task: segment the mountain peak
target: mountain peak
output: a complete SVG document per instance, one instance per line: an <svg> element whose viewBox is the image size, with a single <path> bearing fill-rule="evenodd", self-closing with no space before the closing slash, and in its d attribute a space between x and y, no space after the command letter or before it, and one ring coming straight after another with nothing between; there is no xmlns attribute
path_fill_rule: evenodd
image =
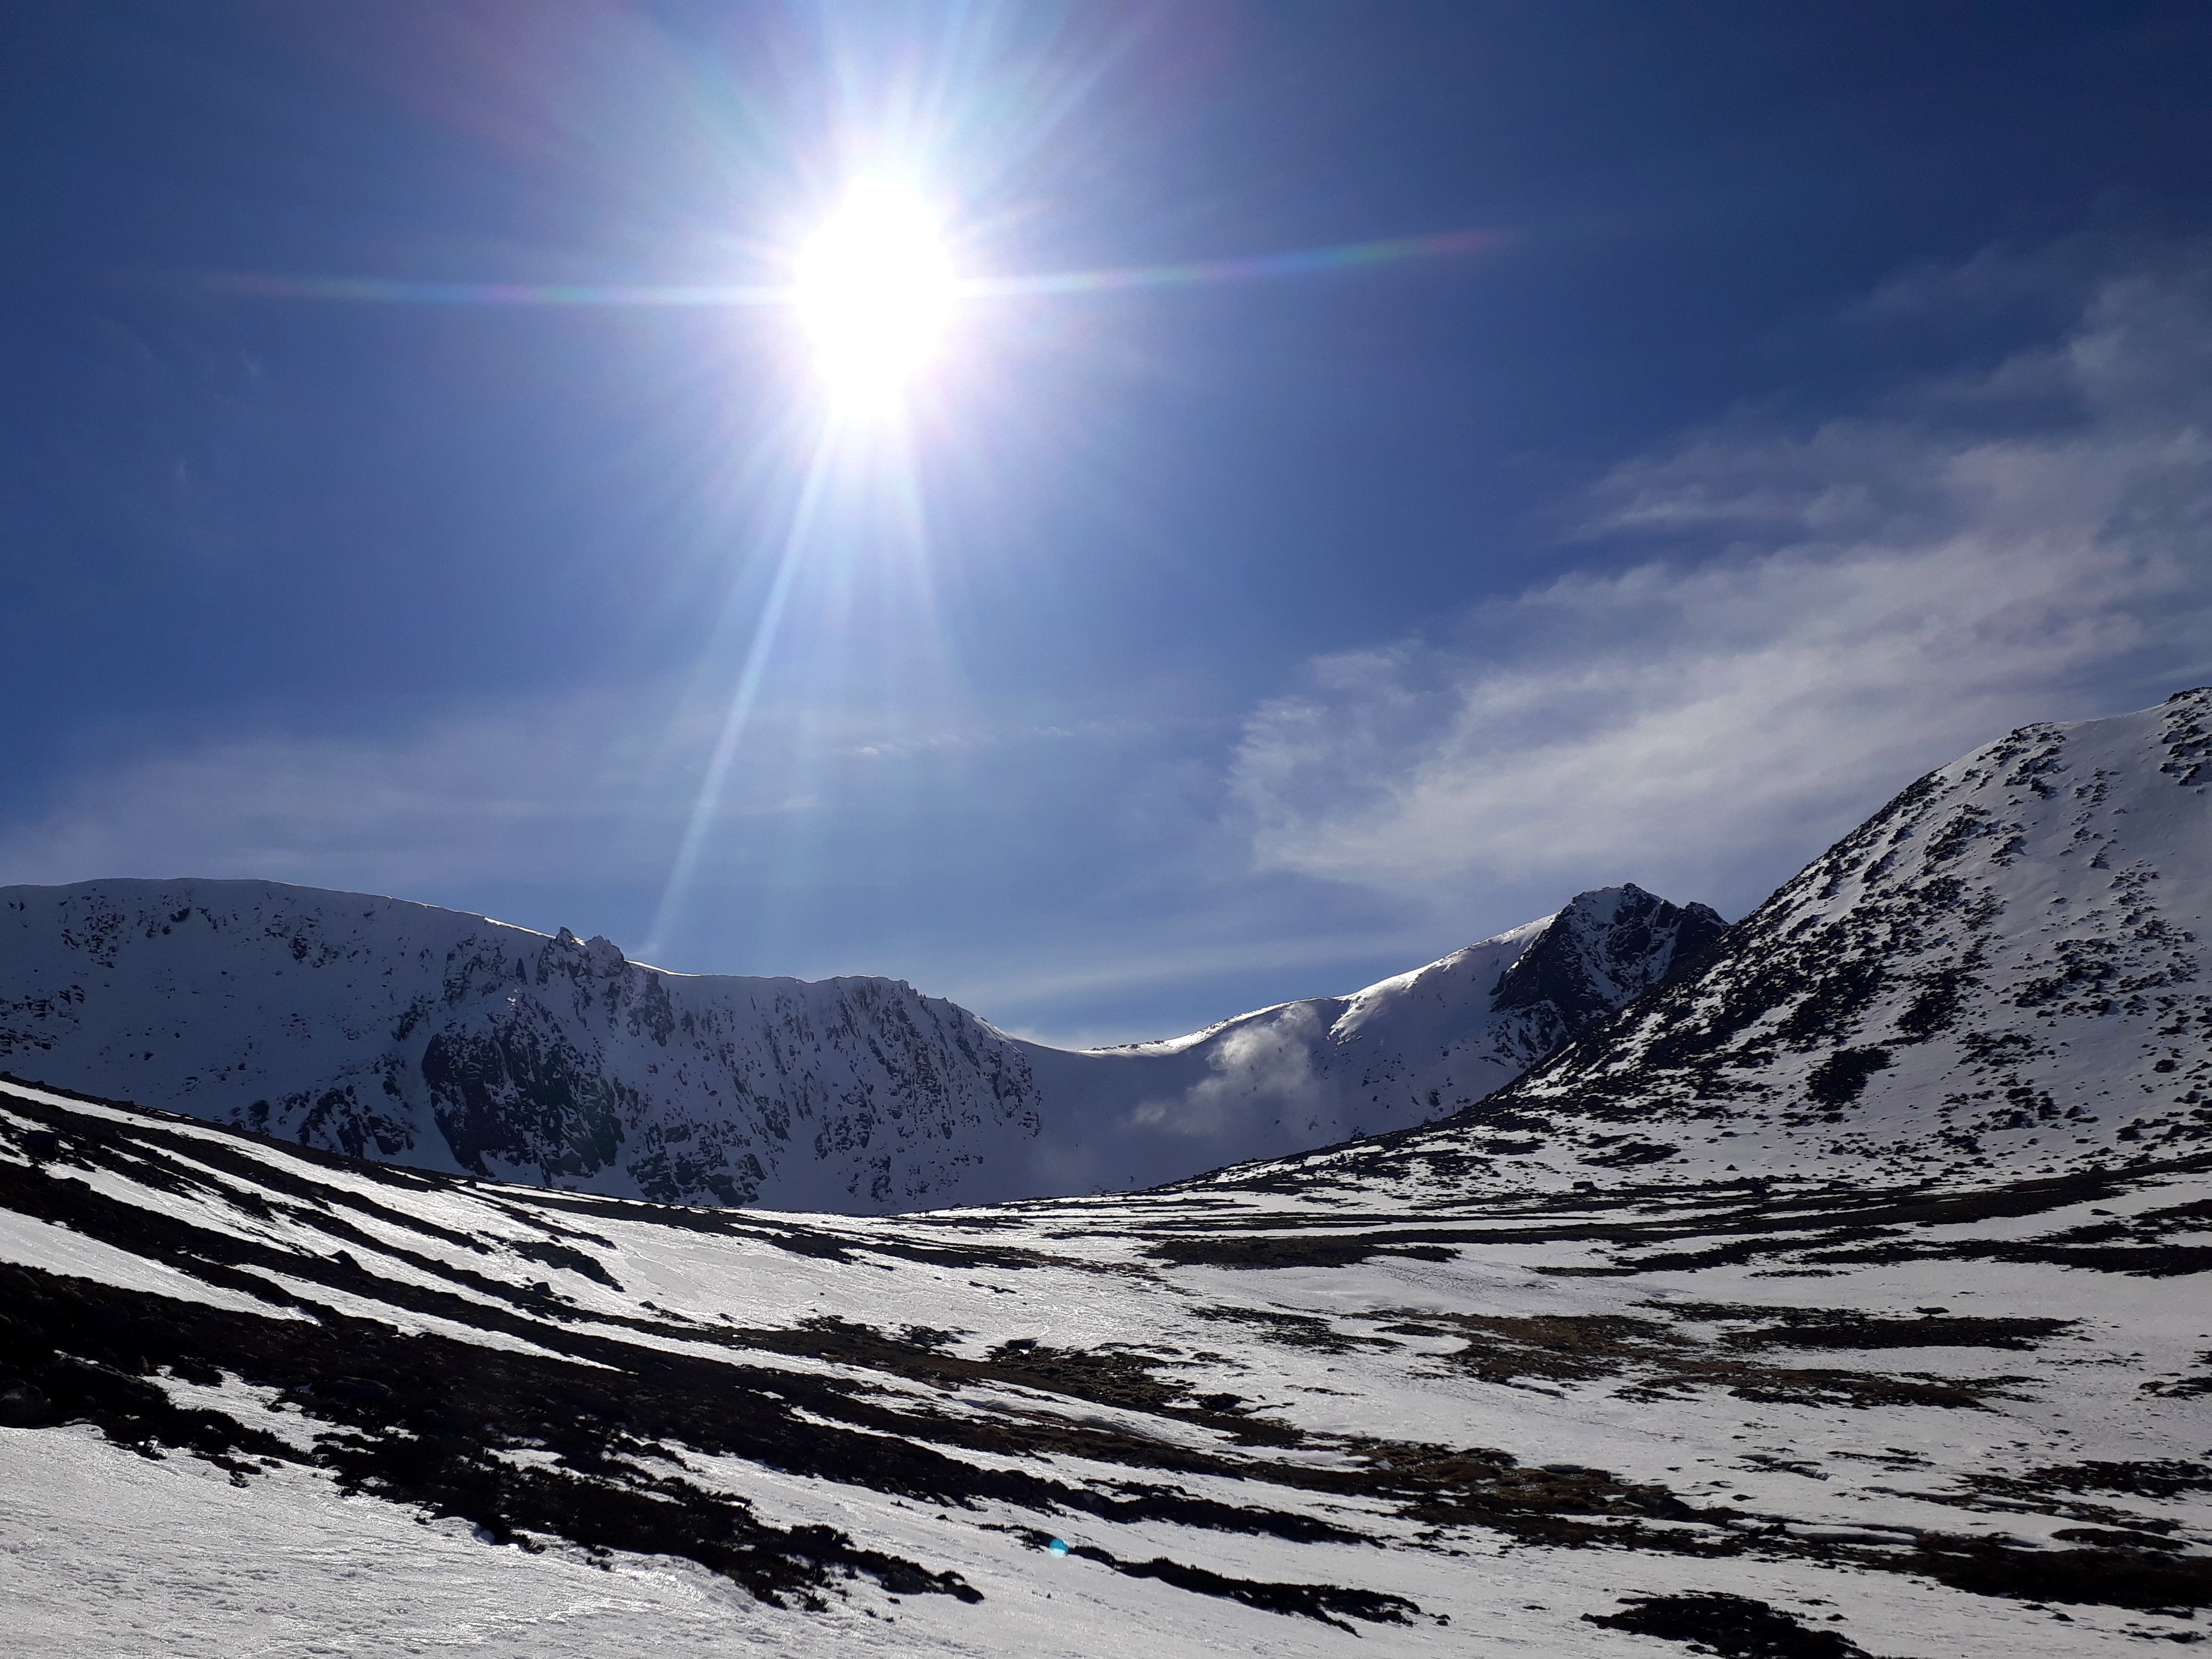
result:
<svg viewBox="0 0 2212 1659"><path fill-rule="evenodd" d="M1823 1181L1983 1181L2156 1161L2212 1141L2212 994L2206 990L2204 941L2212 935L2212 688L2146 709L2084 723L2031 723L1916 781L1649 994L1475 1107L1448 1136L1464 1179L1537 1181L1645 1165L1676 1182L1720 1174ZM1447 1142L1428 1134L1371 1156L1408 1170ZM1557 982L1582 963L1556 928L1540 945ZM1484 1135L1509 1127L1528 1163L1469 1158L1504 1146Z"/></svg>
<svg viewBox="0 0 2212 1659"><path fill-rule="evenodd" d="M1620 1025L1604 1052L1571 1057L1521 1087L1526 1097L1573 1095L1626 1107L1631 1090L1650 1109L1728 1099L1790 1115L1832 1157L1906 1140L1963 1169L2001 1152L2058 1166L2203 1133L2212 1000L2199 990L2199 938L2212 911L2209 690L2129 714L2068 725L2027 725L1918 781L1788 884L1731 935L1729 951Z"/></svg>
<svg viewBox="0 0 2212 1659"><path fill-rule="evenodd" d="M1495 994L1499 1009L1551 1007L1559 1017L1559 1042L1577 1036L1666 978L1675 963L1686 960L1712 942L1727 926L1717 912L1701 903L1677 906L1630 884L1579 893L1504 975Z"/></svg>

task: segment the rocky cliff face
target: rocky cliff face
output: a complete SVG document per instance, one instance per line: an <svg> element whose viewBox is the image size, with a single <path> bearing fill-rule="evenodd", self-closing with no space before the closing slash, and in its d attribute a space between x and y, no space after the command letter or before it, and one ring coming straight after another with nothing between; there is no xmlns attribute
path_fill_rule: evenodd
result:
<svg viewBox="0 0 2212 1659"><path fill-rule="evenodd" d="M1841 1179L1991 1178L2171 1158L2212 1139L2212 989L2204 975L2205 939L2212 932L2212 687L2136 714L2076 724L2027 726L1919 780L1793 878L1687 972L1469 1110L1452 1127L1372 1153L1410 1172L1423 1158L1449 1181L1601 1180L1631 1169L1656 1182L1732 1174Z"/></svg>
<svg viewBox="0 0 2212 1659"><path fill-rule="evenodd" d="M428 1168L668 1201L870 1212L1152 1184L1215 1166L1428 1121L1476 1100L1658 978L1721 925L1703 906L1681 909L1632 887L1583 895L1562 912L1350 996L1282 1005L1171 1042L1076 1054L1010 1039L963 1009L887 979L823 981L673 975L627 961L615 945L397 901L262 883L185 880L0 890L0 1066L21 1078L192 1114L328 1150Z"/></svg>
<svg viewBox="0 0 2212 1659"><path fill-rule="evenodd" d="M1533 1062L1592 1030L1646 991L1674 976L1718 939L1727 926L1717 912L1698 902L1679 908L1631 885L1581 896L1555 919L1502 975L1492 1001L1500 1023L1515 1030L1519 1048Z"/></svg>
<svg viewBox="0 0 2212 1659"><path fill-rule="evenodd" d="M945 1190L997 1148L1036 1135L1039 1103L1023 1049L956 1006L890 980L712 979L671 975L630 963L608 941L538 934L479 917L380 898L258 883L107 881L67 888L0 890L0 1064L16 1074L191 1113L334 1151L432 1168L678 1201L893 1209Z"/></svg>

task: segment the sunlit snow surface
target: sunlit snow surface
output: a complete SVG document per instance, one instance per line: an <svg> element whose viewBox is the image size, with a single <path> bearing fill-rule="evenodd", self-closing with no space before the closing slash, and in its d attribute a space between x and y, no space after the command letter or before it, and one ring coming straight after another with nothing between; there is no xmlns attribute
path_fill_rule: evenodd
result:
<svg viewBox="0 0 2212 1659"><path fill-rule="evenodd" d="M2196 1633L2212 1566L2212 1306L2203 1295L2212 1188L2202 1158L1960 1192L1711 1184L1383 1205L1350 1193L1289 1206L1263 1191L1204 1189L879 1219L680 1210L357 1165L182 1120L12 1089L0 1095L0 1581L15 1653L214 1655L290 1652L1109 1654L1140 1632L1160 1652L1635 1654L1683 1648L1589 1621L1650 1595L1732 1593L1856 1644L1802 1653L2075 1655ZM627 1503L663 1531L595 1553L595 1528Z"/></svg>

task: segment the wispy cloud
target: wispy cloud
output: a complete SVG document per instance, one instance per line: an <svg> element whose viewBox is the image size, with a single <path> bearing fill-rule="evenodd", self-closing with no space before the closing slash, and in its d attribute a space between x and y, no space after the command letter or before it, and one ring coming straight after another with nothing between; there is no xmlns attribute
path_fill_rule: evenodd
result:
<svg viewBox="0 0 2212 1659"><path fill-rule="evenodd" d="M1470 615L1448 640L1416 639L1314 660L1307 688L1256 709L1234 758L1233 778L1262 866L1393 890L1533 883L1563 890L1627 876L1668 893L1712 896L1741 908L1915 774L2027 719L2086 717L2207 676L2212 571L2203 537L2212 511L2212 276L2203 265L2105 282L2063 338L1973 374L1926 380L1868 414L1797 430L1749 415L1615 469L1589 502L1587 537L1663 538L1664 552L1610 574L1573 576Z"/></svg>
<svg viewBox="0 0 2212 1659"><path fill-rule="evenodd" d="M414 730L368 737L269 732L137 753L65 778L42 806L0 835L0 882L64 882L114 873L250 877L393 891L406 896L495 871L507 877L549 877L575 867L580 849L629 863L646 855L645 840L667 840L666 805L656 813L649 781L660 769L655 743L623 726L617 710L582 697L454 716Z"/></svg>
<svg viewBox="0 0 2212 1659"><path fill-rule="evenodd" d="M1235 1130L1237 1143L1250 1145L1251 1119L1299 1115L1319 1103L1320 1085L1312 1071L1311 1051L1326 1032L1314 1007L1297 1003L1264 1020L1255 1020L1232 1031L1208 1055L1209 1074L1187 1088L1179 1098L1144 1101L1130 1112L1128 1121L1135 1127L1160 1129L1191 1139L1212 1139Z"/></svg>
<svg viewBox="0 0 2212 1659"><path fill-rule="evenodd" d="M42 803L0 833L0 882L65 882L121 872L241 876L402 892L493 878L553 883L660 878L695 797L715 731L713 709L686 705L670 686L626 686L529 698L364 736L267 730L179 744L118 738L115 756L64 778ZM764 708L714 815L741 841L743 822L800 813L867 796L887 763L1136 740L1148 729L1137 720L1064 726L979 720L888 729L882 721L817 706Z"/></svg>

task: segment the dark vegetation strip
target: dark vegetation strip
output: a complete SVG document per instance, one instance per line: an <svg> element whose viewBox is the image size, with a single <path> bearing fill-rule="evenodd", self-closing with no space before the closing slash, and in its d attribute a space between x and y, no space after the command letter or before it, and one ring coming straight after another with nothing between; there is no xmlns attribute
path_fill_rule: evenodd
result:
<svg viewBox="0 0 2212 1659"><path fill-rule="evenodd" d="M1313 1540L1359 1536L1312 1517L1226 1504L1166 1487L1123 1486L1099 1492L1021 1471L984 1468L915 1443L929 1419L859 1407L823 1380L772 1374L774 1387L721 1362L633 1348L623 1370L475 1345L434 1334L401 1334L374 1322L330 1316L314 1323L229 1312L15 1267L0 1267L0 1413L22 1427L89 1419L119 1444L177 1447L217 1461L241 1483L254 1457L298 1460L280 1441L216 1412L180 1412L151 1376L163 1371L203 1384L235 1375L328 1426L313 1458L357 1489L469 1520L502 1538L529 1531L550 1532L586 1547L683 1554L722 1571L732 1540L754 1535L744 1503L642 1468L638 1460L674 1458L672 1445L927 1503L967 1506L991 1501L1045 1514L1077 1512L1109 1523L1152 1522ZM976 1425L981 1447L1007 1455L1034 1449L1022 1422ZM542 1448L557 1454L557 1470L518 1468L495 1455L512 1448ZM860 1430L808 1419L827 1413L859 1417ZM653 1514L665 1516L665 1531L648 1536L636 1528Z"/></svg>
<svg viewBox="0 0 2212 1659"><path fill-rule="evenodd" d="M2212 1170L2212 1155L2201 1154L2143 1170L2090 1171L1949 1194L1911 1190L1849 1194L1828 1191L1771 1197L1754 1191L1755 1202L1716 1214L1562 1222L1549 1225L1389 1225L1386 1218L1243 1217L1159 1231L1150 1255L1178 1264L1236 1266L1341 1266L1419 1244L1464 1248L1552 1243L1638 1243L1717 1238L1731 1241L1698 1251L1639 1258L1636 1270L1736 1264L1765 1253L1823 1248L1880 1237L1898 1228L1959 1225L2038 1214L2137 1190L2146 1176ZM1638 1197L1635 1190L1614 1190L1577 1204L1615 1212ZM1379 1223L1389 1229L1346 1237L1334 1229L1353 1224L1374 1229ZM1770 1237L1782 1232L1822 1235L1787 1243ZM1923 1254L1965 1248L1941 1243L1918 1247Z"/></svg>
<svg viewBox="0 0 2212 1659"><path fill-rule="evenodd" d="M1623 1598L1632 1603L1625 1611L1609 1615L1584 1614L1584 1620L1594 1625L1665 1639L1699 1644L1699 1650L1737 1659L1869 1659L1863 1650L1837 1632L1808 1628L1796 1616L1753 1598L1721 1592L1696 1592L1685 1595Z"/></svg>
<svg viewBox="0 0 2212 1659"><path fill-rule="evenodd" d="M1967 1261L1978 1260L2053 1266L2136 1277L2155 1278L2181 1277L2212 1272L2212 1247L2171 1244L2139 1246L2071 1246L2048 1241L1977 1242L1928 1245L1903 1244L1807 1255L1807 1261L1835 1264L1882 1265L1916 1260Z"/></svg>
<svg viewBox="0 0 2212 1659"><path fill-rule="evenodd" d="M1949 1224L2033 1213L2135 1190L2148 1179L2212 1170L2212 1153L2199 1152L2169 1159L2134 1158L2124 1166L2095 1168L1950 1191L1923 1187L1867 1189L1835 1183L1818 1189L1776 1192L1771 1178L1755 1176L1700 1185L1691 1201L1711 1204L1731 1189L1741 1194L1741 1207L1733 1218L1725 1213L1710 1224L1692 1224L1692 1231L1712 1231L1741 1228L1786 1230L1796 1214L1810 1218L1804 1224L1814 1228L1850 1223ZM1498 1200L1470 1200L1457 1206L1479 1212L1536 1206L1547 1213L1570 1213L1578 1210L1613 1212L1628 1204L1651 1203L1680 1206L1686 1197L1680 1186L1611 1186L1601 1191L1503 1195ZM1364 1144L1379 1165L1390 1142L1404 1138L1437 1135L1437 1126L1394 1132ZM1499 1230L1493 1237L1548 1239L1571 1236L1547 1228L1524 1233L1516 1228ZM1333 1218L1302 1213L1283 1218L1285 1226L1327 1228ZM1620 1229L1620 1223L1562 1223L1600 1234ZM1249 1215L1215 1224L1255 1228L1267 1225L1265 1218ZM1352 1218L1352 1224L1370 1224L1390 1218L1370 1214ZM1294 1180L1284 1190L1302 1194L1308 1189Z"/></svg>
<svg viewBox="0 0 2212 1659"><path fill-rule="evenodd" d="M650 1397L665 1417L659 1433L805 1474L942 1503L994 1499L1046 1513L1071 1509L1115 1520L1152 1519L1296 1538L1354 1535L1304 1516L1197 1499L1170 1490L1135 1486L1119 1498L1014 1471L988 1471L914 1444L919 1437L969 1449L1021 1453L1057 1437L1056 1450L1126 1465L1249 1476L1250 1467L1140 1436L1067 1430L1023 1431L1018 1425L885 1408L867 1384L686 1353L562 1326L422 1287L381 1280L356 1264L298 1254L214 1232L114 1200L82 1185L0 1164L0 1203L314 1317L321 1322L264 1322L285 1334L270 1339L290 1356L283 1365L245 1364L266 1344L227 1344L221 1358L174 1336L155 1344L166 1358L217 1366L280 1388L296 1376L326 1374L351 1341L388 1328L345 1316L262 1279L253 1269L286 1273L570 1356L579 1365L429 1335L393 1340L437 1343L442 1372L538 1363L603 1391L609 1376L655 1380ZM1126 1403L1133 1381L1127 1365L1071 1364L1050 1351L1002 1356L998 1364L963 1360L858 1328L832 1328L779 1332L699 1330L690 1340L742 1350L752 1338L787 1352L842 1361L944 1383L1007 1382L1053 1387L1104 1403ZM404 1364L395 1360L378 1386L410 1391ZM315 1331L346 1333L319 1360L295 1345L333 1342ZM855 1432L797 1420L799 1410L852 1425ZM1224 1417L1239 1437L1267 1438L1264 1429ZM753 1432L733 1435L724 1425L734 1411ZM136 1293L98 1288L98 1297L121 1304ZM81 1342L53 1342L60 1352L85 1353ZM548 1316L568 1315L548 1299ZM514 1431L541 1436L543 1425Z"/></svg>
<svg viewBox="0 0 2212 1659"><path fill-rule="evenodd" d="M1048 1256L1033 1250L1000 1246L972 1249L924 1244L872 1232L863 1237L807 1226L795 1221L767 1222L763 1212L742 1212L653 1203L551 1190L531 1190L530 1202L552 1210L607 1219L665 1226L711 1236L753 1238L804 1256L848 1263L871 1254L921 1264L970 1269L1017 1270L1046 1264L1081 1268L1097 1265Z"/></svg>
<svg viewBox="0 0 2212 1659"><path fill-rule="evenodd" d="M352 1158L263 1133L90 1093L0 1071L0 1092L4 1092L12 1109L38 1109L43 1105L16 1091L24 1089L116 1110L142 1121L133 1127L145 1128L167 1124L190 1126L188 1138L195 1146L229 1140L270 1149L285 1159L398 1188L423 1192L448 1190L456 1183L451 1176L400 1165Z"/></svg>
<svg viewBox="0 0 2212 1659"><path fill-rule="evenodd" d="M303 1306L297 1296L257 1277L241 1279L236 1269L282 1275L392 1304L416 1312L561 1347L574 1340L541 1321L577 1316L545 1294L382 1241L339 1218L297 1213L288 1216L332 1241L391 1259L471 1291L490 1302L376 1276L342 1249L330 1257L204 1227L97 1191L82 1181L50 1174L47 1168L0 1164L0 1206L105 1241L129 1251L178 1267L193 1261L234 1271L209 1278L281 1304ZM165 1184L149 1170L115 1170L156 1187ZM520 1317L525 1310L543 1318Z"/></svg>
<svg viewBox="0 0 2212 1659"><path fill-rule="evenodd" d="M1916 1540L1919 1571L1954 1588L1984 1595L2046 1601L2112 1605L2148 1610L2212 1606L2212 1557L2172 1558L2133 1548L2084 1548L2024 1552L1984 1538L1926 1533ZM2034 1557L2034 1569L2021 1558Z"/></svg>
<svg viewBox="0 0 2212 1659"><path fill-rule="evenodd" d="M1416 1602L1391 1594L1326 1584L1267 1582L1237 1578L1158 1556L1142 1562L1124 1561L1102 1547L1086 1544L1069 1544L1032 1528L1019 1528L1019 1534L1032 1548L1045 1550L1058 1543L1064 1553L1100 1564L1128 1577L1157 1580L1189 1592L1223 1598L1273 1613L1308 1617L1357 1635L1355 1626L1344 1623L1340 1614L1374 1623L1407 1625L1423 1612Z"/></svg>
<svg viewBox="0 0 2212 1659"><path fill-rule="evenodd" d="M1529 1376L1568 1382L1627 1376L1634 1380L1618 1397L1655 1401L1689 1388L1721 1387L1739 1397L1765 1402L1869 1407L1904 1405L1980 1409L1988 1398L2009 1398L2022 1377L1951 1378L1923 1375L1900 1376L1869 1370L1780 1368L1726 1352L1717 1357L1659 1320L1623 1316L1510 1316L1431 1313L1383 1328L1390 1333L1434 1339L1460 1334L1472 1339L1461 1349L1438 1356L1440 1363L1488 1382L1510 1384ZM2039 1335L2066 1328L2066 1321L1939 1321L1932 1317L1919 1321L1802 1322L1802 1333L1786 1327L1745 1334L1747 1348L1783 1345L1829 1347L1979 1345L2011 1348L2023 1347L2021 1326ZM1797 1310L1698 1305L1663 1310L1699 1323L1728 1319L1752 1320ZM1929 1333L1920 1328L1940 1323L1948 1328Z"/></svg>
<svg viewBox="0 0 2212 1659"><path fill-rule="evenodd" d="M1061 1455L1273 1484L1345 1497L1409 1495L1402 1473L1380 1486L1364 1471L1253 1462L1030 1413L980 1419L887 1407L862 1397L862 1384L751 1367L544 1325L412 1286L383 1285L386 1297L573 1353L575 1360L486 1348L436 1335L406 1336L301 1303L320 1322L266 1320L70 1280L69 1294L33 1297L27 1286L50 1277L18 1268L3 1362L33 1393L45 1387L50 1355L137 1376L164 1366L225 1371L283 1390L310 1413L372 1437L349 1453L385 1495L457 1503L456 1493L476 1493L471 1518L496 1532L504 1522L494 1498L512 1483L450 1465L482 1460L484 1445L544 1443L587 1471L606 1462L610 1435L643 1448L672 1442L806 1475L945 1504L996 1501L1042 1513L1076 1511L1110 1522L1152 1521L1304 1540L1360 1536L1309 1516L1193 1497L1171 1488L1125 1485L1103 1492L1013 1470L987 1470L930 1449L917 1440L1006 1455ZM812 1333L848 1345L840 1358L927 1376L955 1365L960 1381L1051 1386L1143 1409L1141 1367L1117 1356L1086 1365L1062 1352L1003 1348L988 1362L968 1361L850 1327ZM1626 1488L1595 1471L1569 1478L1526 1471L1457 1504L1462 1516L1542 1542L1630 1542L1602 1526L1575 1522L1574 1515L1611 1515ZM139 1230L182 1231L173 1219L115 1205L118 1247L175 1261L177 1255ZM426 1443L395 1466L372 1443L395 1436ZM266 1247L204 1234L204 1243L258 1254ZM1298 1438L1231 1418L1246 1437ZM21 1325L40 1307L59 1312L27 1338ZM542 1493L534 1501L538 1526L558 1530ZM79 1182L51 1183L104 1205ZM326 1273L352 1276L343 1265L304 1259ZM139 1423L127 1431L143 1441L155 1430ZM227 1275L251 1290L258 1281L237 1271Z"/></svg>
<svg viewBox="0 0 2212 1659"><path fill-rule="evenodd" d="M337 1204L480 1254L487 1248L478 1240L335 1185L319 1184L283 1167L285 1159L414 1192L463 1193L530 1226L614 1249L604 1235L557 1227L532 1209L669 1227L724 1237L749 1237L820 1260L852 1261L851 1249L939 1266L1013 1269L1037 1265L1048 1259L1033 1251L999 1249L966 1251L888 1239L858 1239L797 1224L763 1224L757 1212L706 1209L513 1187L347 1157L266 1134L0 1073L0 1085L12 1084L128 1114L137 1121L126 1126L76 1114L69 1115L80 1133L156 1142L210 1166L319 1206ZM0 1086L9 1109L58 1126L55 1108ZM526 1197L529 1208L501 1200L506 1194ZM256 1156L253 1148L276 1152L277 1158Z"/></svg>
<svg viewBox="0 0 2212 1659"><path fill-rule="evenodd" d="M1234 1397L1216 1395L1186 1403L1182 1385L1162 1383L1130 1358L1011 1345L983 1362L834 1319L807 1321L796 1328L762 1329L664 1323L615 1314L592 1315L588 1325L548 1294L453 1269L446 1275L498 1297L498 1304L380 1277L342 1251L327 1257L204 1228L95 1191L81 1181L0 1164L0 1206L54 1223L133 1253L190 1270L206 1281L325 1320L338 1317L323 1305L262 1275L280 1275L617 1369L674 1362L669 1350L609 1334L610 1328L732 1351L732 1359L699 1359L718 1376L768 1394L809 1393L808 1409L864 1427L974 1450L1009 1450L1007 1425L939 1413L895 1413L869 1401L867 1385L744 1364L734 1356L750 1351L818 1359L947 1388L997 1384L1042 1389L1094 1403L1173 1413L1249 1444L1285 1443L1297 1432L1224 1409ZM1024 1497L996 1493L1030 1508L1073 1507L1137 1519L1131 1504L1154 1518L1291 1537L1352 1536L1310 1518L1140 1490L1137 1498L1111 1503L1084 1490L1040 1483ZM1023 1451L1049 1440L1053 1450L1127 1466L1248 1478L1251 1467L1142 1435L1039 1424L1021 1439ZM375 1248L348 1229L339 1236Z"/></svg>
<svg viewBox="0 0 2212 1659"><path fill-rule="evenodd" d="M283 1372L286 1400L330 1425L309 1461L334 1471L343 1487L471 1522L501 1541L529 1541L531 1533L557 1535L595 1553L622 1550L691 1559L779 1607L792 1595L811 1608L836 1578L866 1574L895 1593L939 1593L979 1601L960 1576L855 1546L847 1534L828 1527L777 1528L760 1522L743 1499L707 1492L677 1478L647 1476L617 1454L653 1449L607 1413L617 1391L591 1389L586 1370L425 1337L402 1337L367 1322L341 1322L335 1328L227 1313L12 1267L0 1267L0 1409L21 1426L89 1419L113 1441L151 1455L163 1444L210 1457L245 1486L257 1463L303 1461L281 1440L211 1410L181 1411L140 1374L160 1366L186 1380L213 1383L228 1370L265 1386ZM561 1450L562 1468L520 1468L496 1455L535 1427ZM531 1395L550 1389L532 1412Z"/></svg>

